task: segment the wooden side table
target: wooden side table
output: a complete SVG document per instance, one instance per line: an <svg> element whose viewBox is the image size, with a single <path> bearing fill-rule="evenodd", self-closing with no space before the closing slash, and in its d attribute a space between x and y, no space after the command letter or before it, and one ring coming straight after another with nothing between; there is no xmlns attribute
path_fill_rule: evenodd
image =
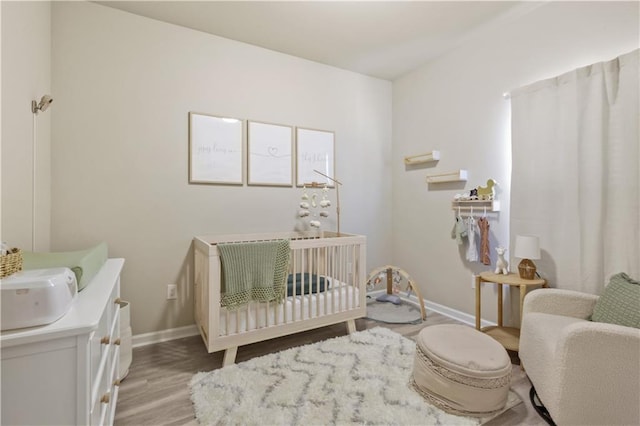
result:
<svg viewBox="0 0 640 426"><path fill-rule="evenodd" d="M520 328L508 327L503 327L503 285L515 286L520 288L520 322L522 321L522 317L524 298L529 287L538 286L546 288L548 283L543 279L536 279L528 280L520 278L517 273L511 273L507 275L488 272L483 272L476 277L476 329L487 333L503 345L507 350L519 351L519 344ZM481 285L486 282L498 284L498 325L481 328Z"/></svg>

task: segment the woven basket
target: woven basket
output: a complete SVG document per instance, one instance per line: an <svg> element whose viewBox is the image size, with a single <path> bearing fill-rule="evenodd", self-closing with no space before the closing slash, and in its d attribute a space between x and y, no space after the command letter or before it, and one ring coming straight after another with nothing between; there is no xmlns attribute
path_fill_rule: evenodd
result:
<svg viewBox="0 0 640 426"><path fill-rule="evenodd" d="M7 255L0 256L0 278L4 278L17 272L22 270L23 259L21 250L17 248L12 248Z"/></svg>

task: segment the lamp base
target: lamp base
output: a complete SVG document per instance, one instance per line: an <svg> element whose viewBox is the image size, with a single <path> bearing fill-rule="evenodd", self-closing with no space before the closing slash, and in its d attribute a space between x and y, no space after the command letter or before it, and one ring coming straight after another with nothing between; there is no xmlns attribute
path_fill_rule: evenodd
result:
<svg viewBox="0 0 640 426"><path fill-rule="evenodd" d="M534 279L536 275L536 268L534 263L529 259L522 259L518 266L518 269L520 278L530 280Z"/></svg>

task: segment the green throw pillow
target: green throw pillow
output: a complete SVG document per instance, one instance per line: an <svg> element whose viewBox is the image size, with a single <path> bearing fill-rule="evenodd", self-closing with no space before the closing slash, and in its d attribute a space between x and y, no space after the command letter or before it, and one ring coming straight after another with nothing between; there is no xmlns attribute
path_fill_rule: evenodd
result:
<svg viewBox="0 0 640 426"><path fill-rule="evenodd" d="M624 273L619 273L612 276L609 283L596 303L591 319L592 321L616 324L636 328L640 328L640 282L632 279Z"/></svg>

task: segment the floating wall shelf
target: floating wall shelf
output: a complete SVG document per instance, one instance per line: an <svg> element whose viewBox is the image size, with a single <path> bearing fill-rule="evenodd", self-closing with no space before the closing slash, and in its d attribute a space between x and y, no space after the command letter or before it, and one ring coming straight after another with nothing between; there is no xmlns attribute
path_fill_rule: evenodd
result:
<svg viewBox="0 0 640 426"><path fill-rule="evenodd" d="M486 209L486 211L496 212L500 211L500 204L499 200L453 200L452 203L452 210L459 210L469 211L472 209L476 209L479 211Z"/></svg>
<svg viewBox="0 0 640 426"><path fill-rule="evenodd" d="M421 164L429 162L438 161L440 158L440 151L435 150L427 153L410 156L406 156L404 159L404 163L407 165L414 165Z"/></svg>
<svg viewBox="0 0 640 426"><path fill-rule="evenodd" d="M428 183L439 183L452 182L467 181L467 170L462 169L457 171L427 176L426 181Z"/></svg>

